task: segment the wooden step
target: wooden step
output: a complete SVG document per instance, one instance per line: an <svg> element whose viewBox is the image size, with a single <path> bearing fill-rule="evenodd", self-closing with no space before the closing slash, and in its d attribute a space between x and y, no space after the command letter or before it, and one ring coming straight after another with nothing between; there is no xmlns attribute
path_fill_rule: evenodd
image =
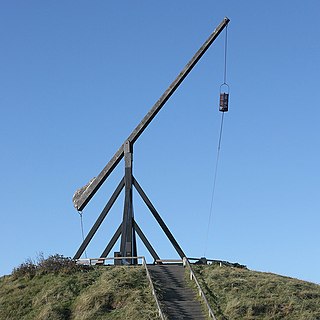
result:
<svg viewBox="0 0 320 320"><path fill-rule="evenodd" d="M182 265L166 264L161 265L148 265L148 269L155 286L157 295L158 296L164 312L169 320L182 319L190 319L197 320L206 319L202 306L193 289L188 286L185 277L184 267Z"/></svg>

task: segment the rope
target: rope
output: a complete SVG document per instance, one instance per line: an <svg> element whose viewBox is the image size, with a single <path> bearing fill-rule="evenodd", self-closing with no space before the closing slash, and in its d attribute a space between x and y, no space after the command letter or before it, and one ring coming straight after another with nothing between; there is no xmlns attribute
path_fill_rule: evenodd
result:
<svg viewBox="0 0 320 320"><path fill-rule="evenodd" d="M213 181L212 193L210 207L208 222L206 236L205 243L204 258L206 255L209 234L209 233L211 222L214 204L217 177L219 161L220 157L220 153L222 137L224 120L224 112L223 112L221 117L221 121L220 128L218 144L217 153L214 172Z"/></svg>
<svg viewBox="0 0 320 320"><path fill-rule="evenodd" d="M83 220L82 211L78 211L80 218L81 229L82 239L84 243L84 233ZM84 252L85 253L85 257L87 260L87 257L86 248Z"/></svg>

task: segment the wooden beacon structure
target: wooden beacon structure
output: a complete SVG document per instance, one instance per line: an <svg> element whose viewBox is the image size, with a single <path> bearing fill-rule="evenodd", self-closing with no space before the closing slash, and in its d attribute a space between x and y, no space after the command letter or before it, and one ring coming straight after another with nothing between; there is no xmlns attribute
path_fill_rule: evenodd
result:
<svg viewBox="0 0 320 320"><path fill-rule="evenodd" d="M74 207L81 212L86 206L104 182L124 157L125 169L124 176L118 185L99 216L74 256L74 259L79 259L83 253L123 189L125 189L125 194L123 216L122 221L109 242L101 254L100 258L106 258L121 235L121 239L120 250L117 255L124 258L122 262L128 264L137 264L136 259L132 258L125 259L125 257L137 257L136 233L137 234L155 260L159 260L160 258L140 228L134 217L133 202L133 188L135 188L166 235L182 260L186 256L185 254L146 194L134 176L132 168L134 144L143 132L172 95L189 73L230 21L227 17L221 22L167 89L125 141L102 171L86 185L75 192L73 199Z"/></svg>

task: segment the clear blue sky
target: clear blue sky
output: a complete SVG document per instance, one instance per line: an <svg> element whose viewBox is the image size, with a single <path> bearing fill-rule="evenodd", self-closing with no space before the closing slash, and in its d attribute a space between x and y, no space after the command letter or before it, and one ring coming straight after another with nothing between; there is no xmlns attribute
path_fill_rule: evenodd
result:
<svg viewBox="0 0 320 320"><path fill-rule="evenodd" d="M230 88L230 111L226 115L213 213L206 251L205 235L207 229L220 119L218 108L219 87L223 79L223 34L212 46L135 145L134 174L188 256L220 259L245 264L251 269L276 273L320 283L319 182L320 171L319 124L320 25L319 20L320 4L318 0L298 1L208 1L128 1L12 1L0 2L0 84L1 194L0 274L7 274L28 257L35 258L39 252L73 256L81 242L80 219L71 202L74 192L99 173L125 139L223 18L229 16L228 81ZM176 258L176 253L136 194L134 198L136 219L162 258ZM86 252L91 257L98 257L121 220L124 197L120 197ZM89 230L123 174L121 164L84 210L85 232ZM138 253L149 256L139 242Z"/></svg>

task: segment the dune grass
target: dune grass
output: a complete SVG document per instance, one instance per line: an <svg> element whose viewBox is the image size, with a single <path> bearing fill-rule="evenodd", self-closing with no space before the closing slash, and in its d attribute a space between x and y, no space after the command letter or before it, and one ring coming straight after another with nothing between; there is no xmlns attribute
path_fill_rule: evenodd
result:
<svg viewBox="0 0 320 320"><path fill-rule="evenodd" d="M204 290L209 302L217 316L218 320L235 320L239 319L248 320L290 320L320 320L320 286L312 283L268 273L251 271L244 268L236 268L216 265L194 266L194 270L199 281Z"/></svg>
<svg viewBox="0 0 320 320"><path fill-rule="evenodd" d="M112 319L158 319L158 314L145 272L144 268L140 266L135 267L121 266L94 267L87 270L75 270L71 273L59 272L37 273L33 275L11 275L0 278L0 319L53 320L68 319L87 320Z"/></svg>
<svg viewBox="0 0 320 320"><path fill-rule="evenodd" d="M72 260L55 254L47 259L42 258L36 263L28 260L15 269L11 275L0 278L0 319L13 320L17 319L30 320L91 320L114 319L159 319L157 310L145 272L144 268L140 266L113 266L93 267L77 266ZM213 265L192 265L197 277L218 320L320 320L320 286L315 284L273 274L253 271L243 268Z"/></svg>

